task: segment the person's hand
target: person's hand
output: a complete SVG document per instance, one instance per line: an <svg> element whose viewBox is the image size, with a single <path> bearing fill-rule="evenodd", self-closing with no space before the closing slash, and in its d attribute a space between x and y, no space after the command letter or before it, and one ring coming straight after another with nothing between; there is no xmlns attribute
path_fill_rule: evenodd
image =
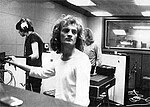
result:
<svg viewBox="0 0 150 107"><path fill-rule="evenodd" d="M8 65L13 65L16 70L16 65L14 64L18 61L16 61L16 57L14 56L8 56L7 60L5 61L8 63L10 64Z"/></svg>
<svg viewBox="0 0 150 107"><path fill-rule="evenodd" d="M12 63L16 63L17 61L16 62L16 57L14 56L8 56L7 61L5 61L9 63L10 61L10 65Z"/></svg>

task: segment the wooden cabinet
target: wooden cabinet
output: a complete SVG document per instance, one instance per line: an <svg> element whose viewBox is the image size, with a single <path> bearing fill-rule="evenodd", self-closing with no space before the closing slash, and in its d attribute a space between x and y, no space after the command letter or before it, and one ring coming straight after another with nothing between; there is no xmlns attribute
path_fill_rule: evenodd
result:
<svg viewBox="0 0 150 107"><path fill-rule="evenodd" d="M132 53L128 54L130 57L129 75L129 87L127 88L131 89L142 90L140 89L144 90L147 89L145 90L150 90L150 54L143 54L133 53L131 54Z"/></svg>
<svg viewBox="0 0 150 107"><path fill-rule="evenodd" d="M145 90L150 91L150 55L146 54L148 55L142 55L142 74L141 72L142 76L142 90Z"/></svg>
<svg viewBox="0 0 150 107"><path fill-rule="evenodd" d="M129 58L130 56L129 72L129 87L127 87L131 90L134 89L141 88L141 82L142 74L141 76L142 72L141 70L142 62L142 55L141 54L137 54L133 53L135 54L128 54Z"/></svg>

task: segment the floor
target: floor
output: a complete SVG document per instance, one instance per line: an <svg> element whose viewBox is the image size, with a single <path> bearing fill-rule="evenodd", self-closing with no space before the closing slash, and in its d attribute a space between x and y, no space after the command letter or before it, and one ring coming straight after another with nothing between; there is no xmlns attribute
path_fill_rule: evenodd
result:
<svg viewBox="0 0 150 107"><path fill-rule="evenodd" d="M150 90L141 90L143 91L131 90L133 91L129 91L128 94L128 101L125 102L128 104L124 105L118 104L114 102L111 101L110 100L108 105L107 101L103 100L97 100L91 101L90 105L88 106L91 107L150 107L150 96L149 98L150 94Z"/></svg>
<svg viewBox="0 0 150 107"><path fill-rule="evenodd" d="M105 104L94 105L96 106L93 105L88 107L150 107L150 103L149 105L147 104L131 104L124 106L126 105L122 105L113 103L109 103L109 105L106 103L107 104L103 103Z"/></svg>
<svg viewBox="0 0 150 107"><path fill-rule="evenodd" d="M150 107L150 90L139 90L141 89L137 90L128 91L128 99L130 100L127 101L127 105L125 106L134 107Z"/></svg>
<svg viewBox="0 0 150 107"><path fill-rule="evenodd" d="M105 99L100 100L102 99L96 99L98 100L91 100L90 103L89 107L124 107L121 105L111 101L108 101Z"/></svg>

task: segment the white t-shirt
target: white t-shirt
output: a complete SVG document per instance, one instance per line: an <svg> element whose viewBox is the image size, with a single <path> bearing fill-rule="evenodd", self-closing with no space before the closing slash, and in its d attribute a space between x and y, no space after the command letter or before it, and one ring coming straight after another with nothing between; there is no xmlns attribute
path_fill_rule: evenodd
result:
<svg viewBox="0 0 150 107"><path fill-rule="evenodd" d="M69 60L65 61L61 60L61 58L57 58L59 59L55 61L53 67L51 67L49 71L45 70L41 68L37 68L33 67L30 72L30 75L35 77L46 78L51 76L51 74L52 68L56 73L56 89L55 98L62 99L66 101L67 101L84 106L88 106L89 104L89 92L90 80L90 76L91 64L89 59L87 55L84 53L76 49L74 54L73 54Z"/></svg>

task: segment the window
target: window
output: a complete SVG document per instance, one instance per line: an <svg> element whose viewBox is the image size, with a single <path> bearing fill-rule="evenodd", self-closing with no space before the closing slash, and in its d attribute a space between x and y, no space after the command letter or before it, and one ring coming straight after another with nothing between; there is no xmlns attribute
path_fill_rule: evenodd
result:
<svg viewBox="0 0 150 107"><path fill-rule="evenodd" d="M131 49L146 50L150 50L150 19L148 18L138 17L140 18L132 17L127 17L125 18L105 18L104 21L105 28L104 47L108 49L127 49Z"/></svg>

